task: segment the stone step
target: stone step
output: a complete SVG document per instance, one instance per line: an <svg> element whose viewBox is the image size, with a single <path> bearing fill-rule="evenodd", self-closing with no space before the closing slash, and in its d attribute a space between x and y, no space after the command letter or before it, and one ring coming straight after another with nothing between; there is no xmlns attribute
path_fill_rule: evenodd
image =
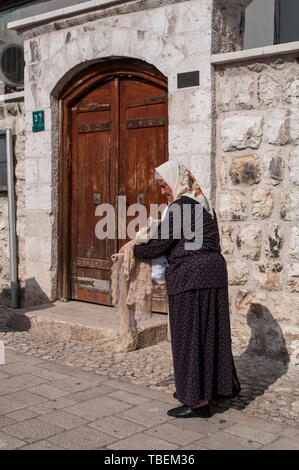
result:
<svg viewBox="0 0 299 470"><path fill-rule="evenodd" d="M77 342L100 348L106 350L122 352L141 348L151 346L167 339L167 315L164 314L154 313L151 319L138 322L137 327L133 342L120 337L119 330L119 317L116 308L76 301L63 302L59 301L34 307L29 307L15 310L13 315L9 322L9 326L18 329L32 332L43 337L55 338L59 340Z"/></svg>

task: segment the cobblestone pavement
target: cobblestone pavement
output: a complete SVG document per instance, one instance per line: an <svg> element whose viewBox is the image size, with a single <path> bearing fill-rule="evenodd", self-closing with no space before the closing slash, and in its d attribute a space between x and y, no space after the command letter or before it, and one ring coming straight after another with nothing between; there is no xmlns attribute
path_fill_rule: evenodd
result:
<svg viewBox="0 0 299 470"><path fill-rule="evenodd" d="M166 394L171 394L175 390L170 342L165 341L153 346L127 353L116 353L86 346L82 344L61 341L54 339L46 338L27 332L13 330L7 327L2 327L0 331L0 338L10 350L68 366L79 368L83 371L105 376L138 385L144 385L154 390L162 391ZM262 418L297 428L299 428L299 392L298 387L299 367L290 363L286 364L265 357L248 355L241 347L236 345L233 349L236 367L242 388L240 396L232 400L219 400L213 403L214 408L219 412L224 412L229 409L240 410L243 415L249 415Z"/></svg>

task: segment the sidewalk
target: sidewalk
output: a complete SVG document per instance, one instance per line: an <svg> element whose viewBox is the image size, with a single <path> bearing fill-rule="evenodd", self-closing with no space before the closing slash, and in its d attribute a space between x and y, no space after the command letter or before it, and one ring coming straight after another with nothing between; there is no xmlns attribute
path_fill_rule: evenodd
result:
<svg viewBox="0 0 299 470"><path fill-rule="evenodd" d="M148 387L110 378L109 376L86 372L76 367L71 367L24 353L18 353L5 347L5 364L0 366L0 450L25 449L57 449L160 450L180 450L223 449L228 450L253 449L299 450L299 428L247 415L238 410L231 408L221 413L215 412L211 419L176 419L167 416L167 410L179 404L171 395L161 391L152 390Z"/></svg>

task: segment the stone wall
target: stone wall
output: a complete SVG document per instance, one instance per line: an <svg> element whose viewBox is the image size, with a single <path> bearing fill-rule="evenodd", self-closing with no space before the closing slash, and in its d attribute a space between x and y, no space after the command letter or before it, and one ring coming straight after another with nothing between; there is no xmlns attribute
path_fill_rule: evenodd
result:
<svg viewBox="0 0 299 470"><path fill-rule="evenodd" d="M24 245L25 241L24 226L25 209L24 196L24 182L25 178L24 169L25 139L24 101L22 101L7 103L0 103L0 130L8 128L12 129L13 139L14 163L15 173L15 190L16 212L17 224L16 222L17 242L18 268L19 290L19 298L22 302L22 296L25 280ZM8 229L8 201L7 192L0 192L0 305L10 305L10 267ZM0 323L7 319L7 309L1 314L0 308Z"/></svg>
<svg viewBox="0 0 299 470"><path fill-rule="evenodd" d="M217 206L222 248L228 267L232 318L238 322L236 326L248 347L248 340L251 334L251 346L258 352L263 350L272 357L282 357L288 351L289 355L299 344L299 230L298 226L299 212L299 120L298 116L299 92L298 58L294 55L275 56L264 59L256 59L216 66L216 140Z"/></svg>

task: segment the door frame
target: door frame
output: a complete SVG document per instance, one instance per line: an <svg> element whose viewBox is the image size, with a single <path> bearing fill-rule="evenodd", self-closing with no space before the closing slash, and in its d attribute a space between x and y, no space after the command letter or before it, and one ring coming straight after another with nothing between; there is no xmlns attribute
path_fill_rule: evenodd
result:
<svg viewBox="0 0 299 470"><path fill-rule="evenodd" d="M71 295L71 157L72 153L71 142L72 125L71 114L71 108L82 95L107 80L115 77L131 75L137 78L142 78L156 84L165 89L168 95L168 87L167 78L153 66L137 59L121 59L115 59L107 60L90 66L75 76L64 88L59 97L59 153L58 176L58 260L57 283L57 293L58 299L66 301L70 299ZM117 191L118 185L118 165L115 174L115 191ZM119 161L119 149L117 146L117 161ZM168 128L168 119L166 124Z"/></svg>

